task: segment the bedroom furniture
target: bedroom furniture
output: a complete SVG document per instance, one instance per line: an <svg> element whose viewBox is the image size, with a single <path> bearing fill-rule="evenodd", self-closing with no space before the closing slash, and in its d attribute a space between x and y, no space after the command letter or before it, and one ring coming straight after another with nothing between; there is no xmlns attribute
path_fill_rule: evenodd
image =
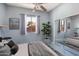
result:
<svg viewBox="0 0 79 59"><path fill-rule="evenodd" d="M11 37L0 37L0 43L3 43L4 45L10 41Z"/></svg>
<svg viewBox="0 0 79 59"><path fill-rule="evenodd" d="M67 40L65 39L67 41L63 42L57 43L62 45L60 45L62 49L61 49L65 54L67 51L67 54L65 55L70 56L68 54L72 55L73 56L79 56L79 48L76 44L76 40L71 38L67 38ZM78 42L77 43L78 45ZM58 45L58 47L59 47L59 46Z"/></svg>
<svg viewBox="0 0 79 59"><path fill-rule="evenodd" d="M8 54L8 56L16 54L16 53L18 50L18 46L11 40L6 40L8 41L4 41L0 42L0 57L2 55L7 56Z"/></svg>
<svg viewBox="0 0 79 59"><path fill-rule="evenodd" d="M65 39L65 43L70 44L74 46L79 48L79 41L78 37L72 37L74 38L69 38Z"/></svg>
<svg viewBox="0 0 79 59"><path fill-rule="evenodd" d="M30 56L57 56L56 52L51 49L46 45L42 42L39 42L35 43L29 43L28 46L28 51Z"/></svg>
<svg viewBox="0 0 79 59"><path fill-rule="evenodd" d="M3 42L3 39L1 43L0 41L0 56L9 56L10 54L10 49L8 45L6 44L11 40L6 40L8 41L4 40Z"/></svg>
<svg viewBox="0 0 79 59"><path fill-rule="evenodd" d="M0 49L0 57L1 55L6 56L11 56L9 55L14 56L58 56L58 55L55 51L50 48L45 44L43 42L39 42L25 43L16 45L11 39L5 46L2 46L4 47Z"/></svg>
<svg viewBox="0 0 79 59"><path fill-rule="evenodd" d="M46 45L42 42L33 42L31 43L27 43L19 44L18 47L19 48L16 54L14 55L17 56L57 56L57 54L55 53L56 52L51 49Z"/></svg>
<svg viewBox="0 0 79 59"><path fill-rule="evenodd" d="M51 44L51 47L58 52L63 56L79 56L79 51L72 48L68 46L64 43L58 43L58 42L52 46Z"/></svg>
<svg viewBox="0 0 79 59"><path fill-rule="evenodd" d="M28 51L28 43L24 43L22 44L18 44L18 50L16 54L12 56L29 56Z"/></svg>
<svg viewBox="0 0 79 59"><path fill-rule="evenodd" d="M16 54L18 50L18 46L11 40L6 44L10 47L11 56L12 55Z"/></svg>
<svg viewBox="0 0 79 59"><path fill-rule="evenodd" d="M0 45L0 56L10 56L10 50L9 46L5 45L6 46L1 45L3 46Z"/></svg>

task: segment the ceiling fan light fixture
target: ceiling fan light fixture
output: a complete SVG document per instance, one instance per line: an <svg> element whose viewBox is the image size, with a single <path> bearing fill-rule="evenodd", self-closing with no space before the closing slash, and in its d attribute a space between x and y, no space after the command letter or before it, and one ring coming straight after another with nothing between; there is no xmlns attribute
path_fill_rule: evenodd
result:
<svg viewBox="0 0 79 59"><path fill-rule="evenodd" d="M37 11L35 10L43 11L47 11L47 10L42 4L44 3L33 3L34 5L33 12Z"/></svg>

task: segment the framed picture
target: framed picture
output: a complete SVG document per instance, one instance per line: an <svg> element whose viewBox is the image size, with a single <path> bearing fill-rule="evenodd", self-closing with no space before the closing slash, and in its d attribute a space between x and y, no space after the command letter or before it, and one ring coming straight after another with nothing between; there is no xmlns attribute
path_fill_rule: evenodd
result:
<svg viewBox="0 0 79 59"><path fill-rule="evenodd" d="M19 22L20 24L19 19L20 18L9 18L9 29L12 30L18 30L19 28Z"/></svg>
<svg viewBox="0 0 79 59"><path fill-rule="evenodd" d="M66 20L66 29L68 32L71 28L71 22L68 18L68 20Z"/></svg>

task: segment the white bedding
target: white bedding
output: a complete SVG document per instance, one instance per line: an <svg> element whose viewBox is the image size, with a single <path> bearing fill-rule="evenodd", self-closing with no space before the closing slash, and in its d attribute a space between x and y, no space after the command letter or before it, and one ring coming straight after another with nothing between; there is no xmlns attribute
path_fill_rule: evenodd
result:
<svg viewBox="0 0 79 59"><path fill-rule="evenodd" d="M22 44L19 44L18 46L19 48L16 54L14 55L17 56L28 56L28 44L26 43Z"/></svg>
<svg viewBox="0 0 79 59"><path fill-rule="evenodd" d="M31 56L57 56L57 54L46 45L42 42L37 42L29 44L29 51Z"/></svg>
<svg viewBox="0 0 79 59"><path fill-rule="evenodd" d="M1 48L0 46L0 56L9 56L10 54L10 50L9 46L6 45Z"/></svg>
<svg viewBox="0 0 79 59"><path fill-rule="evenodd" d="M32 56L33 54L33 53L37 53L38 57L39 55L40 54L36 52L38 52L38 49L35 50L35 48L38 48L34 46L37 46L41 49L39 50L41 50L44 52L45 56L49 54L45 54L46 52L51 54L53 56L57 56L57 54L46 45L42 42L37 42L35 43L35 42L30 44L32 44L30 47L30 51ZM24 43L26 44L19 44L18 47L19 45L19 49L18 52L14 55L17 56L28 56L29 55L28 50L29 52L28 47L28 43ZM34 44L35 44L36 45L34 45ZM43 50L43 49L44 49L45 50ZM34 55L34 56L35 56L36 55Z"/></svg>

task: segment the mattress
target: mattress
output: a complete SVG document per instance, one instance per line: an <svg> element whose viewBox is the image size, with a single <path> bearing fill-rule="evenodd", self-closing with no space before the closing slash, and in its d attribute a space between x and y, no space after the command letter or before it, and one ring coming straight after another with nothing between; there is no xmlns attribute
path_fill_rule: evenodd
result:
<svg viewBox="0 0 79 59"><path fill-rule="evenodd" d="M17 56L28 56L28 44L26 43L22 44L19 44L18 47L19 48L16 54L14 55Z"/></svg>
<svg viewBox="0 0 79 59"><path fill-rule="evenodd" d="M46 45L42 42L35 42L31 43L27 44L29 43L21 44L17 45L19 46L19 50L18 51L15 55L16 56L57 56L57 54Z"/></svg>
<svg viewBox="0 0 79 59"><path fill-rule="evenodd" d="M29 49L28 50L30 56L57 56L56 52L55 52L52 50L46 45L42 42L38 42L34 43L30 43L28 46Z"/></svg>
<svg viewBox="0 0 79 59"><path fill-rule="evenodd" d="M5 45L6 46L0 47L0 56L10 56L10 50L9 46Z"/></svg>

